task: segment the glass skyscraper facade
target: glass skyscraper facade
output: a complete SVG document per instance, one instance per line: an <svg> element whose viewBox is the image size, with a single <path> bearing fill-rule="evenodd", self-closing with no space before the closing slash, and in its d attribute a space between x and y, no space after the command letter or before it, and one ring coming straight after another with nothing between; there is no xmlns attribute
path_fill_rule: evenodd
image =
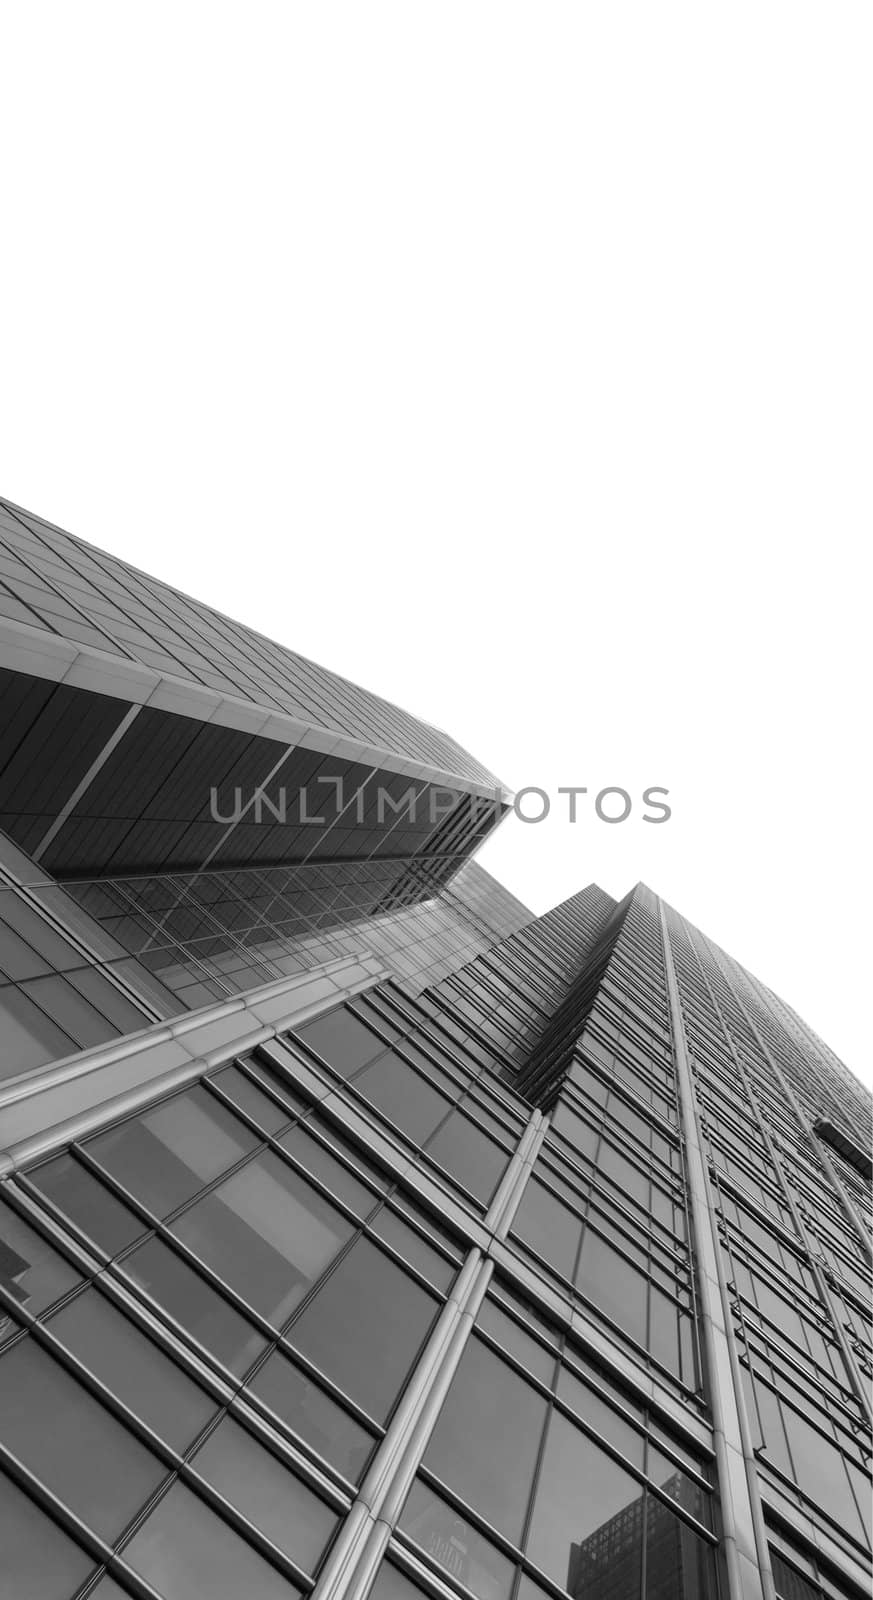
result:
<svg viewBox="0 0 873 1600"><path fill-rule="evenodd" d="M338 1600L858 1600L870 1592L870 1096L796 1013L643 884L618 902L593 885L536 919L469 858L512 797L450 739L307 663L12 507L5 525L0 661L10 715L0 773L0 1131L0 1593L15 1600L275 1600L296 1595ZM350 798L385 774L458 796L432 826L357 819L305 838L302 822L214 824L204 803L226 727L238 735L217 780L230 790L319 755L344 763ZM203 694L238 720L212 729Z"/></svg>

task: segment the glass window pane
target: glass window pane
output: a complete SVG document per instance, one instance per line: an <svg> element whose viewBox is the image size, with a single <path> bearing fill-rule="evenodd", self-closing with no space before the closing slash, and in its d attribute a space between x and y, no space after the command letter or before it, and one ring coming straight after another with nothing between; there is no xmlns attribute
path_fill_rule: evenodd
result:
<svg viewBox="0 0 873 1600"><path fill-rule="evenodd" d="M468 1588L481 1600L508 1600L514 1576L514 1566L492 1543L424 1483L415 1481L400 1519L400 1526L435 1562Z"/></svg>
<svg viewBox="0 0 873 1600"><path fill-rule="evenodd" d="M0 1062L0 1079L11 1078L31 1069L76 1053L79 1047L71 1036L61 1031L39 1007L33 1003L23 991L11 985L0 988L0 1033L4 1046Z"/></svg>
<svg viewBox="0 0 873 1600"><path fill-rule="evenodd" d="M194 1456L194 1468L256 1527L304 1571L312 1574L337 1523L337 1515L268 1450L231 1418L225 1417Z"/></svg>
<svg viewBox="0 0 873 1600"><path fill-rule="evenodd" d="M0 1282L14 1299L33 1314L37 1314L81 1281L81 1275L38 1233L20 1218L11 1208L0 1202ZM0 1332L3 1332L3 1318L0 1312Z"/></svg>
<svg viewBox="0 0 873 1600"><path fill-rule="evenodd" d="M589 1227L585 1232L576 1281L577 1289L640 1344L646 1344L646 1280L631 1264Z"/></svg>
<svg viewBox="0 0 873 1600"><path fill-rule="evenodd" d="M164 1477L167 1469L29 1337L10 1347L0 1361L0 1412L3 1418L4 1443L44 1484L101 1537L113 1542Z"/></svg>
<svg viewBox="0 0 873 1600"><path fill-rule="evenodd" d="M87 1142L88 1153L157 1216L165 1216L258 1145L258 1138L200 1085Z"/></svg>
<svg viewBox="0 0 873 1600"><path fill-rule="evenodd" d="M463 1114L458 1111L452 1113L426 1145L427 1155L441 1166L459 1183L485 1205L490 1201L509 1160L509 1155Z"/></svg>
<svg viewBox="0 0 873 1600"><path fill-rule="evenodd" d="M534 1179L529 1179L524 1191L521 1203L514 1222L512 1232L561 1276L572 1279L582 1228L582 1221L554 1196Z"/></svg>
<svg viewBox="0 0 873 1600"><path fill-rule="evenodd" d="M27 1173L28 1180L57 1207L83 1233L109 1256L114 1256L144 1232L144 1223L77 1160L71 1155L66 1153Z"/></svg>
<svg viewBox="0 0 873 1600"><path fill-rule="evenodd" d="M521 1537L548 1402L475 1336L466 1347L422 1462L494 1527L516 1543Z"/></svg>
<svg viewBox="0 0 873 1600"><path fill-rule="evenodd" d="M218 1088L267 1133L273 1134L289 1122L289 1113L278 1106L269 1096L265 1094L237 1067L232 1066L219 1072L213 1080Z"/></svg>
<svg viewBox="0 0 873 1600"><path fill-rule="evenodd" d="M0 1474L0 1560L7 1595L13 1600L67 1600L94 1568L94 1562L7 1477Z"/></svg>
<svg viewBox="0 0 873 1600"><path fill-rule="evenodd" d="M415 1070L393 1052L386 1052L362 1071L354 1080L354 1088L401 1130L414 1144L421 1145L434 1130L450 1108L450 1103L418 1075Z"/></svg>
<svg viewBox="0 0 873 1600"><path fill-rule="evenodd" d="M348 1414L301 1370L278 1352L274 1352L248 1383L247 1388L256 1396L290 1429L324 1459L352 1481L357 1482L373 1449L375 1437Z"/></svg>
<svg viewBox="0 0 873 1600"><path fill-rule="evenodd" d="M383 1422L402 1387L436 1313L438 1302L366 1238L359 1238L291 1328L288 1337L301 1353L372 1417Z"/></svg>
<svg viewBox="0 0 873 1600"><path fill-rule="evenodd" d="M346 1077L385 1049L384 1043L343 1006L318 1017L295 1031L296 1035L325 1060L339 1075Z"/></svg>
<svg viewBox="0 0 873 1600"><path fill-rule="evenodd" d="M676 1464L658 1450L650 1441L648 1447L646 1471L648 1475L661 1488L700 1521L710 1526L710 1496Z"/></svg>
<svg viewBox="0 0 873 1600"><path fill-rule="evenodd" d="M266 1346L266 1340L246 1319L161 1241L151 1238L124 1261L122 1270L163 1308L168 1315L233 1373L242 1375Z"/></svg>
<svg viewBox="0 0 873 1600"><path fill-rule="evenodd" d="M636 1465L642 1467L645 1443L644 1436L621 1417L603 1400L563 1365L558 1374L557 1395L581 1418L613 1444Z"/></svg>
<svg viewBox="0 0 873 1600"><path fill-rule="evenodd" d="M181 1454L217 1408L218 1404L96 1289L87 1289L51 1318L50 1331L142 1421Z"/></svg>
<svg viewBox="0 0 873 1600"><path fill-rule="evenodd" d="M298 1124L278 1141L292 1157L317 1178L362 1219L367 1217L377 1203L378 1197L363 1183L351 1174L345 1165L308 1132L304 1125Z"/></svg>
<svg viewBox="0 0 873 1600"><path fill-rule="evenodd" d="M716 1595L713 1550L653 1494L648 1496L646 1524L646 1600L660 1600L668 1595L671 1600L713 1600Z"/></svg>
<svg viewBox="0 0 873 1600"><path fill-rule="evenodd" d="M372 1231L388 1243L436 1287L442 1291L446 1291L456 1275L457 1267L448 1261L412 1228L387 1207L383 1207L371 1225Z"/></svg>
<svg viewBox="0 0 873 1600"><path fill-rule="evenodd" d="M188 1210L172 1225L172 1231L254 1308L277 1326L283 1325L291 1311L353 1233L355 1227L295 1171L271 1151L257 1157Z"/></svg>
<svg viewBox="0 0 873 1600"><path fill-rule="evenodd" d="M510 1353L535 1375L548 1384L554 1375L556 1355L545 1349L527 1333L503 1310L488 1296L485 1300L477 1318L477 1325L487 1332Z"/></svg>
<svg viewBox="0 0 873 1600"><path fill-rule="evenodd" d="M177 1481L164 1497L123 1552L123 1559L161 1594L176 1600L263 1600L293 1600L300 1592L238 1536L193 1493Z"/></svg>
<svg viewBox="0 0 873 1600"><path fill-rule="evenodd" d="M370 1594L370 1600L424 1600L424 1592L391 1562L383 1560Z"/></svg>
<svg viewBox="0 0 873 1600"><path fill-rule="evenodd" d="M552 1412L527 1545L527 1555L552 1578L575 1594L583 1595L603 1584L607 1573L617 1592L635 1597L639 1593L643 1526L643 1487L557 1411Z"/></svg>

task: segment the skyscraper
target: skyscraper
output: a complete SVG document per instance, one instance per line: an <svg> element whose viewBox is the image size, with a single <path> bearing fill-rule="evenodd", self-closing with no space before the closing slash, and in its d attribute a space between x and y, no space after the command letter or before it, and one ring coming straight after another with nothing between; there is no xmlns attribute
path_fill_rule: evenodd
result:
<svg viewBox="0 0 873 1600"><path fill-rule="evenodd" d="M856 1600L870 1591L870 1097L791 1009L642 884L619 903L593 885L536 920L468 859L510 797L451 741L378 701L381 744L364 758L347 728L329 753L350 765L349 794L410 761L416 785L450 787L460 797L436 823L398 828L350 813L330 848L299 819L213 824L204 798L221 748L219 787L260 786L278 808L277 772L317 748L266 722L225 751L225 723L201 714L218 637L235 626L206 612L199 661L148 662L163 683L143 701L112 692L121 656L73 635L59 601L108 628L111 605L113 644L128 651L133 681L148 648L128 634L145 623L164 648L162 586L15 511L2 580L17 606L35 608L38 583L15 576L23 557L57 597L38 624L12 612L3 799L0 1014L8 1017L0 1098L0 1570L14 1599L264 1600L313 1592L319 1600L561 1600ZM230 653L221 661L237 717L254 704ZM205 681L173 709L165 702L195 670ZM345 688L332 686L331 715L351 718ZM284 663L270 693L289 712ZM24 1001L66 1036L60 1049ZM165 590L180 619L194 603ZM150 705L149 738L132 737ZM159 771L152 750L177 752Z"/></svg>

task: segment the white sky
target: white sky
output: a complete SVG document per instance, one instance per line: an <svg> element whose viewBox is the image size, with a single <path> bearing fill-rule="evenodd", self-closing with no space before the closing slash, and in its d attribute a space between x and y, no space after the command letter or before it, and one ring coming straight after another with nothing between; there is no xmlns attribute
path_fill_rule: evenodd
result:
<svg viewBox="0 0 873 1600"><path fill-rule="evenodd" d="M0 483L5 494L444 726L512 785L667 786L675 812L667 825L603 825L582 802L575 827L562 809L538 827L509 821L481 859L538 913L593 879L618 896L641 877L784 995L869 1082L869 808L865 547L870 537L871 224L869 67L873 17L868 4L594 5L439 4L30 4L3 9Z"/></svg>

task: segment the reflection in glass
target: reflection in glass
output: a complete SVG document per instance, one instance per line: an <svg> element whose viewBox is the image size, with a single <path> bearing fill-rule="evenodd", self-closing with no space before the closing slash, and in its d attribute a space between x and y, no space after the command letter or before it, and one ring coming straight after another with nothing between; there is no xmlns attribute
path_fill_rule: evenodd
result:
<svg viewBox="0 0 873 1600"><path fill-rule="evenodd" d="M398 1524L441 1568L468 1588L481 1600L508 1600L514 1575L513 1564L457 1511L421 1481L415 1481Z"/></svg>
<svg viewBox="0 0 873 1600"><path fill-rule="evenodd" d="M153 1213L162 1218L258 1145L257 1136L200 1085L90 1140L86 1148L104 1169Z"/></svg>
<svg viewBox="0 0 873 1600"><path fill-rule="evenodd" d="M642 1468L645 1442L644 1436L562 1364L558 1374L557 1394L580 1418L601 1434L636 1465Z"/></svg>
<svg viewBox="0 0 873 1600"><path fill-rule="evenodd" d="M509 1159L507 1152L497 1145L468 1118L455 1110L426 1145L427 1155L442 1167L460 1184L484 1204L489 1202Z"/></svg>
<svg viewBox="0 0 873 1600"><path fill-rule="evenodd" d="M10 1600L67 1600L94 1568L94 1562L76 1545L5 1475L0 1474L0 1567Z"/></svg>
<svg viewBox="0 0 873 1600"><path fill-rule="evenodd" d="M572 1279L582 1228L581 1220L535 1179L529 1179L511 1231L561 1276Z"/></svg>
<svg viewBox="0 0 873 1600"><path fill-rule="evenodd" d="M268 1450L234 1420L225 1416L196 1454L193 1463L197 1471L274 1544L305 1572L312 1573L337 1522L336 1514Z"/></svg>
<svg viewBox="0 0 873 1600"><path fill-rule="evenodd" d="M546 1410L546 1400L483 1343L474 1337L467 1345L423 1459L424 1464L485 1519L516 1543L521 1537Z"/></svg>
<svg viewBox="0 0 873 1600"><path fill-rule="evenodd" d="M0 1404L4 1442L40 1481L101 1537L113 1541L166 1474L166 1468L29 1337L12 1346L0 1360Z"/></svg>
<svg viewBox="0 0 873 1600"><path fill-rule="evenodd" d="M383 1207L371 1225L374 1232L388 1243L438 1289L446 1291L453 1280L457 1270L456 1266L448 1261L416 1231L387 1207Z"/></svg>
<svg viewBox="0 0 873 1600"><path fill-rule="evenodd" d="M373 1449L374 1437L299 1369L279 1352L273 1352L246 1386L287 1426L323 1458L354 1483L358 1480Z"/></svg>
<svg viewBox="0 0 873 1600"><path fill-rule="evenodd" d="M646 1280L632 1265L589 1226L585 1232L576 1279L577 1289L638 1343L646 1345Z"/></svg>
<svg viewBox="0 0 873 1600"><path fill-rule="evenodd" d="M646 1521L646 1571L645 1600L711 1600L715 1593L712 1549L653 1494L648 1496Z"/></svg>
<svg viewBox="0 0 873 1600"><path fill-rule="evenodd" d="M289 1113L280 1108L272 1099L253 1084L250 1078L235 1065L222 1070L211 1081L247 1115L268 1133L273 1134L280 1128L285 1127L289 1120Z"/></svg>
<svg viewBox="0 0 873 1600"><path fill-rule="evenodd" d="M293 1600L300 1591L251 1548L185 1486L176 1481L123 1552L123 1559L161 1594L173 1600L278 1600Z"/></svg>
<svg viewBox="0 0 873 1600"><path fill-rule="evenodd" d="M172 1231L264 1317L279 1327L353 1232L355 1228L301 1176L271 1151L255 1158L189 1209L172 1226Z"/></svg>
<svg viewBox="0 0 873 1600"><path fill-rule="evenodd" d="M0 1201L0 1284L16 1301L35 1315L83 1280L56 1250L10 1208ZM8 1320L0 1312L0 1337L8 1331Z"/></svg>
<svg viewBox="0 0 873 1600"><path fill-rule="evenodd" d="M216 1402L188 1376L96 1289L90 1288L71 1301L54 1316L49 1325L50 1331L114 1394L170 1446L182 1453L216 1409Z"/></svg>
<svg viewBox="0 0 873 1600"><path fill-rule="evenodd" d="M321 1371L374 1419L383 1422L435 1316L438 1302L366 1238L358 1239L290 1329L289 1340Z"/></svg>
<svg viewBox="0 0 873 1600"><path fill-rule="evenodd" d="M278 1140L282 1147L296 1161L318 1179L361 1218L366 1218L377 1203L378 1197L368 1187L352 1174L344 1164L307 1131L303 1125L298 1124Z"/></svg>
<svg viewBox="0 0 873 1600"><path fill-rule="evenodd" d="M424 1600L424 1592L415 1584L390 1561L383 1560L370 1593L369 1600Z"/></svg>
<svg viewBox="0 0 873 1600"><path fill-rule="evenodd" d="M151 1238L123 1262L123 1271L148 1294L187 1332L231 1371L238 1375L244 1373L267 1342L244 1317L231 1306L195 1272L161 1241Z"/></svg>
<svg viewBox="0 0 873 1600"><path fill-rule="evenodd" d="M66 1153L27 1173L28 1179L43 1194L77 1227L109 1256L114 1256L145 1231L143 1222L78 1161Z"/></svg>
<svg viewBox="0 0 873 1600"><path fill-rule="evenodd" d="M450 1108L450 1102L423 1080L411 1066L393 1052L386 1052L362 1071L354 1080L354 1088L401 1130L415 1145L420 1146L437 1127Z"/></svg>
<svg viewBox="0 0 873 1600"><path fill-rule="evenodd" d="M326 1061L341 1076L345 1077L385 1049L384 1043L344 1007L339 1007L316 1018L296 1031L297 1036Z"/></svg>
<svg viewBox="0 0 873 1600"><path fill-rule="evenodd" d="M625 1587L616 1584L615 1592L635 1596L639 1591L643 1528L643 1486L556 1410L551 1416L527 1545L528 1556L558 1583L568 1588L572 1594L587 1597L608 1572L614 1580L620 1569Z"/></svg>

